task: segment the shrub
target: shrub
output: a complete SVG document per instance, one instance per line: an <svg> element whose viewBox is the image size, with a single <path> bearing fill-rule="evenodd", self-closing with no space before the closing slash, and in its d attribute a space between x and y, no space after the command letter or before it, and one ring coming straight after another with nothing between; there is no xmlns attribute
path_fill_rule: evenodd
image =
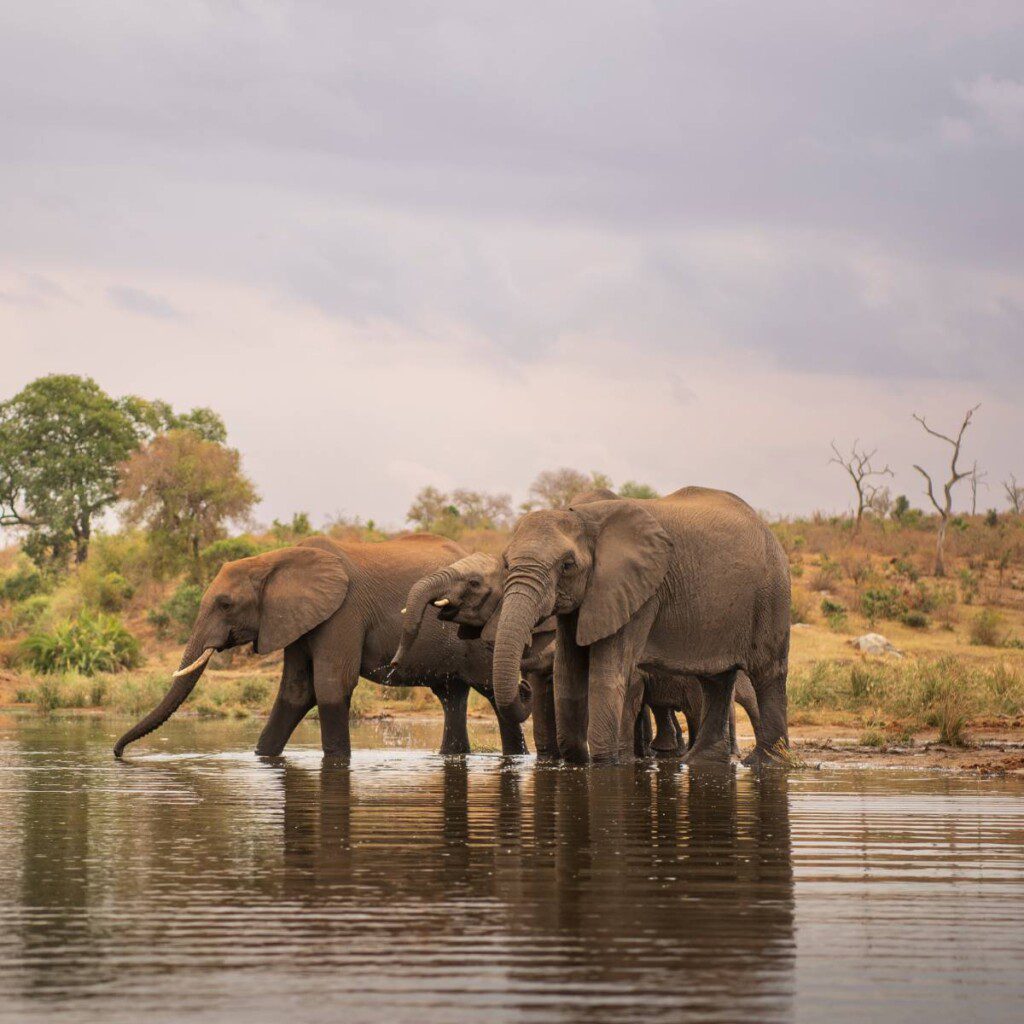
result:
<svg viewBox="0 0 1024 1024"><path fill-rule="evenodd" d="M869 730L862 734L859 740L859 745L875 748L881 748L885 746L886 742L885 736L875 730Z"/></svg>
<svg viewBox="0 0 1024 1024"><path fill-rule="evenodd" d="M121 611L134 594L134 586L120 573L113 570L102 575L91 573L85 573L80 576L80 584L83 596L87 604L107 612Z"/></svg>
<svg viewBox="0 0 1024 1024"><path fill-rule="evenodd" d="M242 683L239 695L239 699L242 704L249 706L259 706L265 702L269 693L269 686L265 680L257 678L246 680Z"/></svg>
<svg viewBox="0 0 1024 1024"><path fill-rule="evenodd" d="M201 587L193 583L182 582L171 596L157 608L150 611L147 617L162 638L169 635L182 643L188 639L189 633L197 615L203 592Z"/></svg>
<svg viewBox="0 0 1024 1024"><path fill-rule="evenodd" d="M1005 638L1002 632L1002 617L993 609L987 608L980 611L971 622L969 630L970 644L978 646L1000 646Z"/></svg>
<svg viewBox="0 0 1024 1024"><path fill-rule="evenodd" d="M818 568L812 574L809 579L809 586L816 591L830 591L839 581L842 574L841 567L826 555L822 555Z"/></svg>
<svg viewBox="0 0 1024 1024"><path fill-rule="evenodd" d="M842 629L846 626L847 618L847 612L845 607L825 597L821 603L821 610L829 625L834 630L838 630Z"/></svg>
<svg viewBox="0 0 1024 1024"><path fill-rule="evenodd" d="M45 588L46 581L44 577L35 566L26 560L21 560L15 570L0 581L0 601L15 603L22 602L40 594Z"/></svg>
<svg viewBox="0 0 1024 1024"><path fill-rule="evenodd" d="M900 592L895 586L885 586L872 588L864 592L861 598L861 610L872 626L879 619L899 619L907 610L906 605Z"/></svg>
<svg viewBox="0 0 1024 1024"><path fill-rule="evenodd" d="M228 538L216 541L202 549L200 553L200 568L203 582L208 584L216 575L223 564L243 558L250 557L260 553L260 547L248 535L234 538Z"/></svg>
<svg viewBox="0 0 1024 1024"><path fill-rule="evenodd" d="M964 604L970 605L978 595L980 590L980 583L977 577L970 569L962 568L958 573L960 584L961 599Z"/></svg>
<svg viewBox="0 0 1024 1024"><path fill-rule="evenodd" d="M929 624L928 616L920 611L912 610L905 613L902 618L902 623L911 628L918 629L926 629Z"/></svg>
<svg viewBox="0 0 1024 1024"><path fill-rule="evenodd" d="M33 634L23 643L30 666L36 671L48 674L63 672L78 672L84 675L92 675L98 672L113 672L137 666L141 660L137 641L116 617L83 613L77 619L55 627L51 632Z"/></svg>

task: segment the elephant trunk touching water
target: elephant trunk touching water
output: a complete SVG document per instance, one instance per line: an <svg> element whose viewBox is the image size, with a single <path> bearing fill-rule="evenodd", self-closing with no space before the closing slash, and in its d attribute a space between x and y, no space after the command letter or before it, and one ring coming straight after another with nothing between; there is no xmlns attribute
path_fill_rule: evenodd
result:
<svg viewBox="0 0 1024 1024"><path fill-rule="evenodd" d="M195 626L169 691L155 708L116 742L114 753L120 758L126 746L162 725L189 696L213 652L252 643L259 655L284 650L280 689L256 748L258 755L278 755L306 713L317 706L324 753L347 758L351 751L349 720L350 699L360 677L383 683L391 652L397 647L403 627L401 609L412 585L433 575L466 553L448 540L423 534L373 544L343 543L315 536L297 545L224 564L204 594ZM430 620L407 667L391 674L395 685L427 685L439 699L446 713L441 753L456 754L469 752L465 702L472 687L491 700L489 647L480 641L455 641L452 628ZM519 725L499 719L504 753L521 754L527 751Z"/></svg>
<svg viewBox="0 0 1024 1024"><path fill-rule="evenodd" d="M178 671L174 675L171 688L155 708L122 736L113 747L116 758L121 756L126 746L147 735L162 725L189 696L205 669L207 663L214 652L214 648L204 646L205 641L194 631L182 657Z"/></svg>

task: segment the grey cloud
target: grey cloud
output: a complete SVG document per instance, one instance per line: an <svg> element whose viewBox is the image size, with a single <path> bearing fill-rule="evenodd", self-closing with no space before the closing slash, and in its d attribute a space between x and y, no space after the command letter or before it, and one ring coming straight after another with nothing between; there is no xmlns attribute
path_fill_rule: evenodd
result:
<svg viewBox="0 0 1024 1024"><path fill-rule="evenodd" d="M386 320L429 336L439 323L454 322L489 340L498 358L535 359L566 333L595 332L632 347L766 354L780 366L822 372L871 372L881 377L971 377L997 389L1024 377L1019 331L1024 146L1015 131L1024 35L1024 15L1017 0L937 8L931 2L681 4L578 2L530 7L454 2L176 6L161 9L82 2L53 16L45 4L11 9L0 37L0 110L8 144L0 175L6 230L0 251L7 261L67 261L101 268L125 283L130 271L207 278L261 288L355 322ZM868 301L853 254L882 255L914 270L916 292ZM160 317L161 300L128 283L111 297L123 307ZM727 244L734 235L756 240L758 252ZM983 131L1000 145L976 145Z"/></svg>
<svg viewBox="0 0 1024 1024"><path fill-rule="evenodd" d="M115 286L107 289L108 298L116 307L133 313L164 320L177 320L182 318L182 313L170 303L159 296L138 288L123 286Z"/></svg>

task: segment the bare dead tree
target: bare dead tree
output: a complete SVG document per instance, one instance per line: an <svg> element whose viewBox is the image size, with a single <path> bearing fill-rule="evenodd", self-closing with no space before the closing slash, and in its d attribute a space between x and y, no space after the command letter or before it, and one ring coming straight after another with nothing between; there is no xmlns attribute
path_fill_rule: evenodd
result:
<svg viewBox="0 0 1024 1024"><path fill-rule="evenodd" d="M972 496L972 501L971 512L972 516L977 515L977 497L979 485L988 489L988 484L983 481L988 475L987 470L979 473L977 461L975 461L970 476L970 481Z"/></svg>
<svg viewBox="0 0 1024 1024"><path fill-rule="evenodd" d="M971 475L971 471L961 471L958 466L964 434L971 422L974 413L980 407L980 403L965 413L956 437L950 437L929 427L924 418L914 413L913 417L928 434L949 444L952 449L950 468L950 477L943 487L944 502L940 505L936 497L932 477L919 465L915 464L914 468L924 477L927 485L926 493L940 517L937 536L934 575L945 576L944 555L944 545L952 507L952 492L957 483Z"/></svg>
<svg viewBox="0 0 1024 1024"><path fill-rule="evenodd" d="M1019 515L1024 514L1024 486L1018 485L1015 475L1011 474L1009 480L1003 482L1004 490L1011 509L1015 515Z"/></svg>
<svg viewBox="0 0 1024 1024"><path fill-rule="evenodd" d="M859 438L851 445L850 456L844 456L838 448L834 439L830 444L834 455L828 463L839 465L847 472L854 486L857 498L854 533L859 531L865 509L871 505L879 490L879 485L870 484L869 477L894 476L888 464L879 470L872 466L872 460L877 453L877 448L869 452L859 448Z"/></svg>

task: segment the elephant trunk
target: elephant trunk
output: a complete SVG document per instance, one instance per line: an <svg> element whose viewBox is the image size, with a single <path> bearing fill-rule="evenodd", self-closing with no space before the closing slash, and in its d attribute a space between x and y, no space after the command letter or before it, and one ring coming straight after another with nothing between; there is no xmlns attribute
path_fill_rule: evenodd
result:
<svg viewBox="0 0 1024 1024"><path fill-rule="evenodd" d="M166 721L188 697L205 669L207 662L214 652L214 648L205 646L195 630L183 655L179 669L174 675L171 687L158 705L120 738L114 746L114 756L120 758L126 746L152 732Z"/></svg>
<svg viewBox="0 0 1024 1024"><path fill-rule="evenodd" d="M398 666L409 652L418 635L427 604L441 597L454 581L456 575L452 567L446 567L425 577L415 584L409 594L406 608L403 617L403 626L400 644L391 661L392 666Z"/></svg>
<svg viewBox="0 0 1024 1024"><path fill-rule="evenodd" d="M520 686L521 666L524 650L531 641L533 628L539 617L539 596L530 588L521 584L512 584L505 591L494 644L492 682L495 700L502 717L521 724L529 715L530 707L522 700Z"/></svg>

